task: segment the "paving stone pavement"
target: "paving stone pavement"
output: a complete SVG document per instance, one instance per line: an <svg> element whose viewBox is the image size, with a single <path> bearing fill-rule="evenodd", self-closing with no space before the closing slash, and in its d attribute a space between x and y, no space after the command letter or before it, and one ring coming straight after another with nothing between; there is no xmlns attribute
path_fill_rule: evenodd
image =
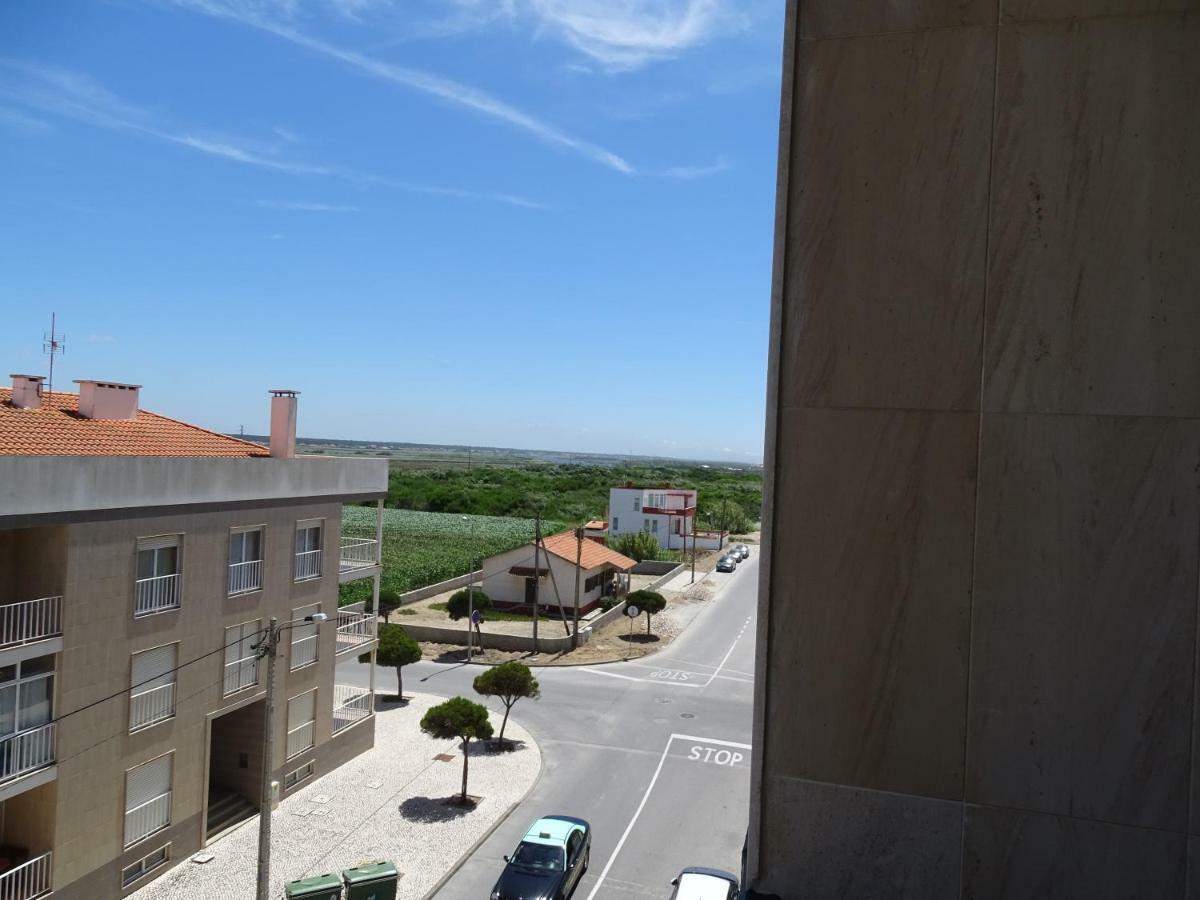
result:
<svg viewBox="0 0 1200 900"><path fill-rule="evenodd" d="M272 898L282 898L284 882L383 859L394 862L401 872L398 899L413 900L423 897L480 836L533 787L541 768L541 753L529 734L510 717L504 737L519 743L514 752L492 753L472 741L468 793L482 799L470 812L440 802L461 789L462 756L457 742L434 741L419 732L420 717L441 698L413 693L407 706L386 706L377 713L375 747L334 771L290 793L275 810L272 825ZM258 825L257 815L205 849L214 858L203 865L186 858L158 879L128 896L132 900L252 900L255 891ZM453 761L434 760L437 754L450 754ZM493 710L492 718L498 732L501 717Z"/></svg>

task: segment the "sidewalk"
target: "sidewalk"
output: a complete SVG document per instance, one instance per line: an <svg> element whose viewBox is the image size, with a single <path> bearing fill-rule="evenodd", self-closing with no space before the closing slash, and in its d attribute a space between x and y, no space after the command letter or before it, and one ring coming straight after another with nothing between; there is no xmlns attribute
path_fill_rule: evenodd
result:
<svg viewBox="0 0 1200 900"><path fill-rule="evenodd" d="M510 718L504 737L525 743L515 752L490 753L473 740L467 792L483 799L469 812L439 802L461 789L462 756L457 742L434 741L419 732L420 717L441 698L414 693L407 707L386 707L377 714L375 748L286 797L274 812L272 850L272 898L283 898L283 882L382 859L394 862L401 873L398 898L420 900L466 851L516 802L532 788L541 768L540 752L530 735ZM255 896L258 820L256 816L206 849L215 857L204 865L185 859L164 875L128 897L138 900L249 900ZM454 756L450 763L433 759L441 752ZM492 719L498 733L501 716L492 709Z"/></svg>

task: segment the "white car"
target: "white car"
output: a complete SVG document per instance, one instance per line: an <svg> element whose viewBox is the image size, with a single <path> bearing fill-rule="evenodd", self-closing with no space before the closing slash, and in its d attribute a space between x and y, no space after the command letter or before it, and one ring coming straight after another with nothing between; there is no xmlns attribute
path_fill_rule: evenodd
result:
<svg viewBox="0 0 1200 900"><path fill-rule="evenodd" d="M686 867L672 882L674 889L670 900L736 900L739 892L738 879L730 873L716 869L701 867Z"/></svg>

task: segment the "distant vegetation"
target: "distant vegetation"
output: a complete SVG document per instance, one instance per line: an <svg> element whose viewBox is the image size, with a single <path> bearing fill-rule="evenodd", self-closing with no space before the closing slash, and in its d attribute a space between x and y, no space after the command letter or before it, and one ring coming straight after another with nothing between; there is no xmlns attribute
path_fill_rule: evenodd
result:
<svg viewBox="0 0 1200 900"><path fill-rule="evenodd" d="M387 506L401 509L492 516L532 517L539 506L543 516L571 525L606 516L609 488L627 483L656 486L691 487L699 490L699 517L701 528L725 528L738 534L745 531L760 518L762 501L762 475L757 469L679 464L612 466L527 464L507 467L487 466L470 469L418 469L394 467L390 474Z"/></svg>

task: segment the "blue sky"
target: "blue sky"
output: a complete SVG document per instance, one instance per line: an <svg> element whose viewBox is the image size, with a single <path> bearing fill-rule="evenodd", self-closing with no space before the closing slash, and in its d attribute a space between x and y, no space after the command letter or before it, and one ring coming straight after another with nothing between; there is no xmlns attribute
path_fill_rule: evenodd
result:
<svg viewBox="0 0 1200 900"><path fill-rule="evenodd" d="M68 342L55 379L96 378L142 383L143 406L223 431L265 431L270 387L300 389L300 433L315 436L761 460L783 0L286 0L20 0L0 6L0 235L0 355L7 372L45 372L40 340L54 309Z"/></svg>

